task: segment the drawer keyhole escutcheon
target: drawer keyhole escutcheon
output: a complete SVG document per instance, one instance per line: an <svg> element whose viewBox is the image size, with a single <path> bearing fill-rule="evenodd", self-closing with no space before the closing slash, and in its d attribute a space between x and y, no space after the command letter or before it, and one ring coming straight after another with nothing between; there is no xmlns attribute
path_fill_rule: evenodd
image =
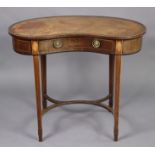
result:
<svg viewBox="0 0 155 155"><path fill-rule="evenodd" d="M95 39L96 40L93 40L92 44L94 48L99 48L101 44L99 40Z"/></svg>
<svg viewBox="0 0 155 155"><path fill-rule="evenodd" d="M63 45L62 40L58 39L56 40L54 40L53 43L53 47L56 48L61 48Z"/></svg>

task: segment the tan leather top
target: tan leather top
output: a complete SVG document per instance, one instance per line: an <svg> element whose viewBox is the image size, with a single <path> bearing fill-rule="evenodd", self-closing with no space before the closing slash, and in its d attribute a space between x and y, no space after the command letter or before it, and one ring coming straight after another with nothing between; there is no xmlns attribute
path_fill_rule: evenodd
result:
<svg viewBox="0 0 155 155"><path fill-rule="evenodd" d="M135 21L124 19L111 17L93 16L62 16L60 17L51 17L37 18L23 21L13 24L9 29L9 33L13 36L31 40L36 39L38 40L43 39L49 39L57 37L78 36L94 36L107 38L112 39L129 39L136 38L142 36L145 32L145 26Z"/></svg>

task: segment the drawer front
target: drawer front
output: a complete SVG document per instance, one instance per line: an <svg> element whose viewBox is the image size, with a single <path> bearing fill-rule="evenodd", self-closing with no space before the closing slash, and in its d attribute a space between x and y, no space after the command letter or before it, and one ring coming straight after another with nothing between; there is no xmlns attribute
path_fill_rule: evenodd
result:
<svg viewBox="0 0 155 155"><path fill-rule="evenodd" d="M80 37L74 37L70 38L60 38L48 40L39 41L39 50L40 54L45 54L59 52L82 51L87 51L100 53L109 54L114 54L115 50L115 41L111 40L108 40L99 38L94 38L88 37L90 38Z"/></svg>

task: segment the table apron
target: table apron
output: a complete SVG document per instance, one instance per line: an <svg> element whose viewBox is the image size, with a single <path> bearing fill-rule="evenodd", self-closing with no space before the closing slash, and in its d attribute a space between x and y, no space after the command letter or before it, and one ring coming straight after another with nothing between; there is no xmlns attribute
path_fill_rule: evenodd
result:
<svg viewBox="0 0 155 155"><path fill-rule="evenodd" d="M101 38L93 37L67 37L65 38L57 38L46 40L35 40L38 42L39 48L39 54L41 55L54 53L65 52L79 51L88 52L92 52L104 54L117 54L115 53L116 41L118 40L113 40ZM142 44L142 37L138 37L140 38L137 38L129 40L122 40L123 46L123 50L122 55L131 54L137 53L141 48ZM16 52L21 54L32 55L34 55L32 53L31 40L24 40L20 38L13 37L13 47Z"/></svg>

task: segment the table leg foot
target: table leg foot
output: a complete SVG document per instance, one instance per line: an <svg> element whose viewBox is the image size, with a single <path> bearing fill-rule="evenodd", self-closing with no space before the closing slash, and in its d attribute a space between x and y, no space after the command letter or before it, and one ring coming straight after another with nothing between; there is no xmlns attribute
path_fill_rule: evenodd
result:
<svg viewBox="0 0 155 155"><path fill-rule="evenodd" d="M115 129L114 132L114 141L118 141L118 129Z"/></svg>
<svg viewBox="0 0 155 155"><path fill-rule="evenodd" d="M43 141L42 134L42 129L39 129L38 132L39 142L42 142Z"/></svg>

